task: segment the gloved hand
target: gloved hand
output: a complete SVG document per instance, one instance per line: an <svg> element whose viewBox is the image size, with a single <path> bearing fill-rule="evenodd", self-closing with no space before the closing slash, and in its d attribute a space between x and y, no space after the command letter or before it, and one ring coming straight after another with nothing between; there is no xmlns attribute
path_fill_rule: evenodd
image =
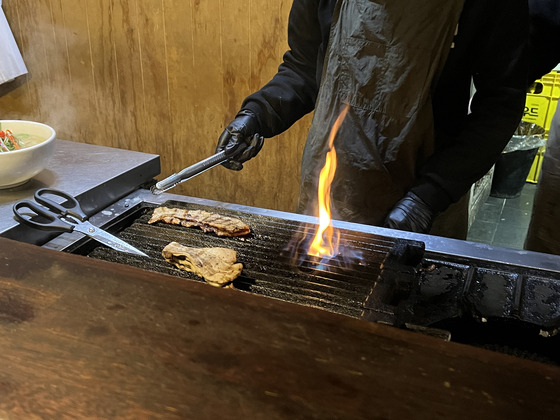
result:
<svg viewBox="0 0 560 420"><path fill-rule="evenodd" d="M236 147L242 142L246 144L247 148L239 155L221 164L229 169L238 171L243 168L242 163L247 161L255 156L261 149L265 139L257 133L258 129L258 125L256 117L251 111L244 110L239 112L235 118L226 128L219 138L216 150L217 153L223 150Z"/></svg>
<svg viewBox="0 0 560 420"><path fill-rule="evenodd" d="M433 220L437 214L431 208L414 193L408 192L393 208L385 220L384 226L389 228L419 233L428 233L431 228Z"/></svg>

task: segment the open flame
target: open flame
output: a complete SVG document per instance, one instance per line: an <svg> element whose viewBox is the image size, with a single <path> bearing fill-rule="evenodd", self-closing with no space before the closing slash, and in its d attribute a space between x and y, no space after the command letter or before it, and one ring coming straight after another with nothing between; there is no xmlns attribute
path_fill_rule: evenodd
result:
<svg viewBox="0 0 560 420"><path fill-rule="evenodd" d="M338 254L338 247L340 235L339 231L334 229L331 220L331 200L330 196L331 186L336 170L337 162L336 151L334 147L334 140L339 129L348 111L349 107L347 104L332 127L329 137L329 150L327 154L325 164L320 173L318 189L319 219L319 226L316 234L308 250L308 255L316 257L326 258L332 258Z"/></svg>

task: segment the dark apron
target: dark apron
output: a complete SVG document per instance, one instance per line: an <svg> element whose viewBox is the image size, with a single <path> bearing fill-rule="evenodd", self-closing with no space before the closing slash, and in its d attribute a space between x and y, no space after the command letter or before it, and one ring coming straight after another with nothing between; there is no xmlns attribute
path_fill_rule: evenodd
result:
<svg viewBox="0 0 560 420"><path fill-rule="evenodd" d="M340 0L335 7L328 50L315 112L302 159L299 212L317 215L317 186L319 173L325 162L330 131L337 117L347 103L351 106L334 142L337 155L337 171L331 187L332 217L336 219L375 225L380 225L396 202L403 197L413 184L417 169L433 151L434 141L431 96L434 81L441 71L450 50L464 0Z"/></svg>

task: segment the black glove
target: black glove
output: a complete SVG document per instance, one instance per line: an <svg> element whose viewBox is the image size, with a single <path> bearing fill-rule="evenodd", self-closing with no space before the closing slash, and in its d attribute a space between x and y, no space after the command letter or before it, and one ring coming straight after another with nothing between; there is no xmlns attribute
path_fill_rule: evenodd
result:
<svg viewBox="0 0 560 420"><path fill-rule="evenodd" d="M257 155L264 143L264 138L257 133L258 129L258 125L256 117L251 111L244 110L239 112L235 118L226 128L219 138L216 150L216 153L232 148L237 148L241 142L248 146L238 155L224 163L222 165L229 169L238 171L243 168L242 163L247 161Z"/></svg>
<svg viewBox="0 0 560 420"><path fill-rule="evenodd" d="M393 208L385 220L384 226L389 228L419 233L428 233L431 228L432 223L436 213L423 201L415 193L408 192Z"/></svg>

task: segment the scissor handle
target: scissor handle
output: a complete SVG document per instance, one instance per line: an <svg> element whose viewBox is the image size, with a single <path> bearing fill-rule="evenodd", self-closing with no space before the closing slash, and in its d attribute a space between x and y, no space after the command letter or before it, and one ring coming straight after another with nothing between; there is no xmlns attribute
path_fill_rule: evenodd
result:
<svg viewBox="0 0 560 420"><path fill-rule="evenodd" d="M57 231L72 232L75 226L69 222L66 222L57 217L58 215L46 208L37 204L37 203L27 200L23 200L14 204L13 209L16 218L22 223L34 228L50 231ZM33 214L25 215L19 211L23 209L31 210L35 215L40 216L47 221L38 221L32 220Z"/></svg>
<svg viewBox="0 0 560 420"><path fill-rule="evenodd" d="M69 215L74 217L81 221L85 221L87 217L80 206L79 202L72 196L62 191L49 188L43 188L35 191L34 197L37 202L45 206L55 212L65 216ZM59 203L47 197L49 195L65 199L66 201Z"/></svg>

